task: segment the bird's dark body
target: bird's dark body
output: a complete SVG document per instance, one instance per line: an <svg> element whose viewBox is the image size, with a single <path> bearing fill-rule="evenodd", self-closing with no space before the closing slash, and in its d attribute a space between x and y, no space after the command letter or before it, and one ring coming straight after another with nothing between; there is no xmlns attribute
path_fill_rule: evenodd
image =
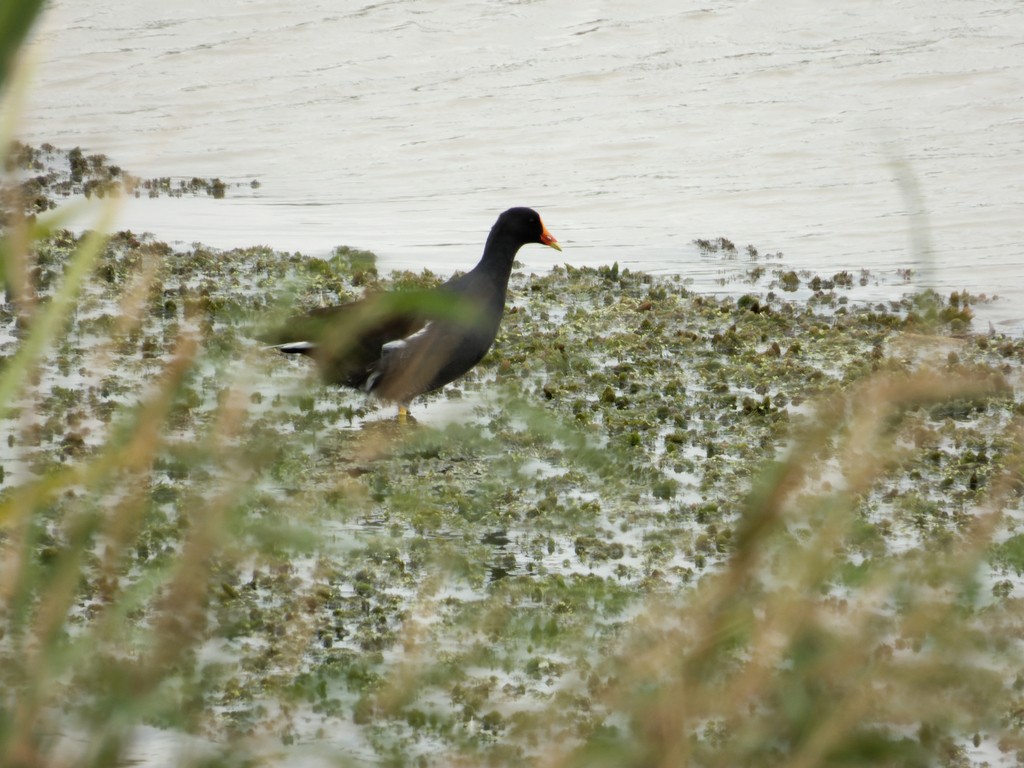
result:
<svg viewBox="0 0 1024 768"><path fill-rule="evenodd" d="M372 296L346 305L318 309L292 320L270 340L282 351L310 355L317 363L326 382L360 389L387 400L405 404L418 395L435 390L464 375L485 357L494 341L503 315L509 278L515 257L522 244L539 243L561 249L544 227L537 213L527 208L512 208L501 215L489 234L482 258L472 270L441 285L427 298L436 311L391 307L379 312L379 297Z"/></svg>

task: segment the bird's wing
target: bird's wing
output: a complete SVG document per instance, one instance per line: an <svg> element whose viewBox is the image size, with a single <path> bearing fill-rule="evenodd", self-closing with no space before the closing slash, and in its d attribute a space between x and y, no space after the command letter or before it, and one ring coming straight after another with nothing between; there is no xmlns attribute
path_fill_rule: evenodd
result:
<svg viewBox="0 0 1024 768"><path fill-rule="evenodd" d="M380 363L389 353L387 347L407 343L407 339L424 328L426 320L411 312L381 312L373 303L377 297L371 297L347 304L315 309L304 315L291 318L273 335L264 340L272 342L272 348L284 353L305 354L315 360L326 382L364 388L369 388L368 379L381 370Z"/></svg>
<svg viewBox="0 0 1024 768"><path fill-rule="evenodd" d="M343 354L379 355L384 344L403 339L423 327L425 321L413 313L407 312L386 313L382 316L375 316L372 297L342 305L318 308L302 315L291 318L279 329L264 339L281 352Z"/></svg>

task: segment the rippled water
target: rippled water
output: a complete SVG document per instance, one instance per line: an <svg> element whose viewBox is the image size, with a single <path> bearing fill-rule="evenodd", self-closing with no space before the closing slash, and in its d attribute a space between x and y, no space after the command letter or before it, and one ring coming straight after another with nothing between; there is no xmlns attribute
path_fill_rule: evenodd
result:
<svg viewBox="0 0 1024 768"><path fill-rule="evenodd" d="M342 243L373 248L388 266L424 265L442 273L472 265L496 213L512 204L533 204L566 247L564 255L533 248L520 256L529 267L540 270L560 260L684 272L709 282L721 265L698 254L694 238L723 236L785 255L785 265L831 273L840 269L913 267L928 285L1004 295L985 315L1015 332L1024 328L1024 245L1024 5L1017 0L896 0L890 3L765 0L566 3L555 0L445 3L411 0L372 3L268 0L92 0L88 3L55 0L38 36L37 82L23 122L25 139L104 152L138 175L198 175L263 182L261 188L229 200L141 200L126 209L121 224L171 239L225 246L261 243L316 253Z"/></svg>

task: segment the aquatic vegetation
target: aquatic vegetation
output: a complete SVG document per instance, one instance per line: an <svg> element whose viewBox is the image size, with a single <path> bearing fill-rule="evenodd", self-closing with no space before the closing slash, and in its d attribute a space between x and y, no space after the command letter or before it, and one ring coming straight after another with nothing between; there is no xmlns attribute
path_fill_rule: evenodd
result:
<svg viewBox="0 0 1024 768"><path fill-rule="evenodd" d="M7 223L9 209L16 200L24 215L34 215L55 209L60 201L75 195L101 198L123 194L156 198L161 196L206 195L219 199L224 197L230 188L258 188L259 182L227 183L218 178L172 179L168 177L142 179L109 162L109 158L99 153L86 155L79 146L67 151L45 143L37 148L14 140L4 158L5 177L0 185L0 195L8 201L0 209L0 225Z"/></svg>
<svg viewBox="0 0 1024 768"><path fill-rule="evenodd" d="M775 255L719 237L694 241L706 257L754 262L721 281L743 283L736 295L701 296L679 280L611 266L513 275L511 304L494 350L465 380L429 397L425 423L400 427L359 395L320 387L307 367L260 349L255 332L298 307L342 302L369 288L420 288L440 282L429 272L380 276L373 253L340 247L323 260L258 248L219 251L196 245L183 251L130 232L76 235L60 229L54 203L68 196L227 194L233 187L219 179L136 178L102 155L15 144L5 157L0 332L0 698L0 764L16 766L61 763L102 766L132 760L132 744L150 728L174 733L183 747L161 764L257 764L310 755L327 763L625 765L982 764L1019 759L1023 678L1019 650L1022 555L1021 339L970 332L977 296L923 292L868 306L856 293L880 275L796 273ZM40 4L27 1L0 29L13 51ZM460 415L446 424L431 415L450 406Z"/></svg>
<svg viewBox="0 0 1024 768"><path fill-rule="evenodd" d="M247 737L271 733L283 746L342 756L364 753L425 762L632 764L694 762L777 764L874 757L892 762L964 759L975 740L1011 754L1017 749L1014 634L1019 631L1020 381L1024 342L966 333L975 297L916 295L890 306L858 304L854 276L808 277L810 300L787 299L760 283L780 278L763 272L735 298L695 294L678 281L610 267L513 274L511 305L494 350L460 386L432 395L429 404L464 403L460 418L445 425L400 427L356 394L320 387L308 367L265 352L252 340L259 325L295 308L350 298L366 287L436 285L432 273L379 276L372 254L341 248L325 261L263 249L177 251L145 237L117 232L97 251L75 311L9 407L0 496L5 558L20 576L4 597L3 689L37 693L9 715L94 731L102 754L123 754L131 729L130 705L149 726L216 735L244 754ZM76 262L84 239L58 230L33 248L33 287L43 307ZM12 358L26 344L20 307L9 303L0 319L0 354ZM31 729L0 744L45 755L48 745Z"/></svg>

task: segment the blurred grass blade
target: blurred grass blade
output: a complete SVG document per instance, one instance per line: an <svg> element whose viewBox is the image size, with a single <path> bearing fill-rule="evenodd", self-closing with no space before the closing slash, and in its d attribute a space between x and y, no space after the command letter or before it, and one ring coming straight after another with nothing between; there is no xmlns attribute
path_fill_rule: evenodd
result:
<svg viewBox="0 0 1024 768"><path fill-rule="evenodd" d="M44 0L0 0L0 94L6 84L14 65L15 58L31 27L43 8Z"/></svg>
<svg viewBox="0 0 1024 768"><path fill-rule="evenodd" d="M19 213L10 216L4 236L0 240L0 285L5 285L8 291L13 290L16 294L24 288L26 270L25 257L29 249L28 244L42 241L52 236L59 230L67 227L73 222L95 207L95 202L88 199L81 199L65 203L55 210L34 216L27 220ZM14 195L16 206L22 202Z"/></svg>
<svg viewBox="0 0 1024 768"><path fill-rule="evenodd" d="M26 512L43 507L68 487L77 485L94 490L103 487L111 475L119 471L130 470L143 471L161 445L160 430L166 419L169 408L185 377L194 365L197 352L197 342L189 336L182 336L174 355L164 369L161 386L135 413L121 428L113 432L105 445L105 449L92 461L82 464L73 464L47 474L30 483L23 484L0 500L0 526L22 518Z"/></svg>
<svg viewBox="0 0 1024 768"><path fill-rule="evenodd" d="M29 87L28 73L31 69L23 60L19 61L19 52L30 27L42 8L42 0L0 0L0 158L6 160L6 155L15 137L17 123L22 111L22 106Z"/></svg>
<svg viewBox="0 0 1024 768"><path fill-rule="evenodd" d="M62 283L49 302L34 313L28 335L15 354L7 363L0 375L0 418L7 413L34 364L38 362L58 333L73 306L83 282L90 272L106 241L106 233L111 228L117 204L116 198L109 198L102 208L97 229L88 233L82 238L77 251L66 268Z"/></svg>

